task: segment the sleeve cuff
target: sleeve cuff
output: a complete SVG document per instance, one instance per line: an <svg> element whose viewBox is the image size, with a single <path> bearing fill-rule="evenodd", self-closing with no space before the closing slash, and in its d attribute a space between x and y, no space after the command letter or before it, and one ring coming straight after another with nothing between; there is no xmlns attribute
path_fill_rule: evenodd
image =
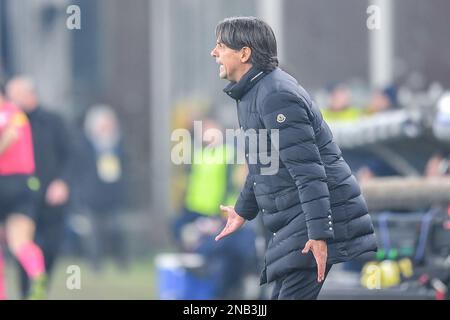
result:
<svg viewBox="0 0 450 320"><path fill-rule="evenodd" d="M238 200L238 201L235 206L235 210L238 215L247 220L253 220L258 215L258 211L257 209L253 210L246 210L243 202Z"/></svg>
<svg viewBox="0 0 450 320"><path fill-rule="evenodd" d="M325 240L334 239L334 226L331 224L329 219L323 218L324 219L319 219L307 221L308 237L311 240Z"/></svg>

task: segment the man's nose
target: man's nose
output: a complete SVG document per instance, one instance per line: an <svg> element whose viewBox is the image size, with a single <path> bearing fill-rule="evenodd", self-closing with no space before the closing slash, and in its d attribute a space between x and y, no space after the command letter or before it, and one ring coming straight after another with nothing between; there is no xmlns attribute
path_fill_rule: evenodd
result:
<svg viewBox="0 0 450 320"><path fill-rule="evenodd" d="M213 48L210 54L212 57L216 57L217 56L216 53L216 48Z"/></svg>

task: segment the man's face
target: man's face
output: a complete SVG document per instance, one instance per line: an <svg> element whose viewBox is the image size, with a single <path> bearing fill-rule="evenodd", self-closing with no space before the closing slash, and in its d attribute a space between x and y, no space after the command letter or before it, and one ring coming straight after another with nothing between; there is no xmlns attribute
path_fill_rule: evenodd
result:
<svg viewBox="0 0 450 320"><path fill-rule="evenodd" d="M215 47L211 52L211 56L215 58L220 67L219 68L219 75L221 79L225 79L231 81L237 81L237 74L244 64L242 61L240 51L235 50L228 47L224 44L218 41Z"/></svg>

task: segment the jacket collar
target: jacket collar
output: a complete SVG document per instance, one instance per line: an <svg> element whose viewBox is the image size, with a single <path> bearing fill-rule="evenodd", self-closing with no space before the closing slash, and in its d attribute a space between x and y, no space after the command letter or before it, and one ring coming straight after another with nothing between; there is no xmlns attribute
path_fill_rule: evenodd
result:
<svg viewBox="0 0 450 320"><path fill-rule="evenodd" d="M239 82L231 82L225 87L223 91L233 99L238 100L242 98L249 90L253 88L254 85L266 75L271 71L262 71L256 67L252 67L240 80Z"/></svg>

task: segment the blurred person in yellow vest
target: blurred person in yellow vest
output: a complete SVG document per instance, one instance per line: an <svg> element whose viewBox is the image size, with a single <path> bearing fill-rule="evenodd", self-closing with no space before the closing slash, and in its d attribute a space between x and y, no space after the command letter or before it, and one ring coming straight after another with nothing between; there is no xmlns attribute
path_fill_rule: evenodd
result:
<svg viewBox="0 0 450 320"><path fill-rule="evenodd" d="M205 142L199 150L193 150L192 165L190 165L182 212L180 216L175 220L173 227L175 238L179 244L183 245L181 237L183 227L187 224L192 222L198 218L205 217L220 218L220 205L226 205L228 200L231 203L237 199L232 199L233 194L237 197L239 186L235 187L233 193L233 169L234 147L226 145L218 141L209 141L207 146ZM207 118L202 124L203 133L207 134L216 131L221 133L222 127L216 122ZM216 139L212 135L211 140Z"/></svg>
<svg viewBox="0 0 450 320"><path fill-rule="evenodd" d="M362 115L362 111L358 108L351 106L351 93L349 89L344 85L340 84L333 88L330 94L330 99L328 108L321 110L324 119L328 122L353 122L359 119Z"/></svg>
<svg viewBox="0 0 450 320"><path fill-rule="evenodd" d="M217 122L209 119L203 122L203 133L211 138L207 146L193 152L193 163L190 168L186 192L184 200L184 208L173 224L173 230L175 238L182 251L197 253L204 257L207 277L214 283L214 296L209 298L216 299L236 298L241 292L244 277L248 274L257 273L256 235L251 226L247 226L218 244L214 239L216 235L225 225L226 217L222 216L220 209L221 205L227 206L235 204L246 175L246 167L242 165L234 165L234 147L214 140L214 136L207 133L211 129L215 129L222 133L222 129ZM198 157L201 152L202 158Z"/></svg>
<svg viewBox="0 0 450 320"><path fill-rule="evenodd" d="M171 130L186 129L192 134L193 132L193 125L195 120L203 118L210 108L209 102L205 100L196 98L183 98L173 105L171 116ZM183 166L172 166L171 192L170 196L171 202L171 212L179 212L184 205L184 194L186 189L188 178L188 173Z"/></svg>

